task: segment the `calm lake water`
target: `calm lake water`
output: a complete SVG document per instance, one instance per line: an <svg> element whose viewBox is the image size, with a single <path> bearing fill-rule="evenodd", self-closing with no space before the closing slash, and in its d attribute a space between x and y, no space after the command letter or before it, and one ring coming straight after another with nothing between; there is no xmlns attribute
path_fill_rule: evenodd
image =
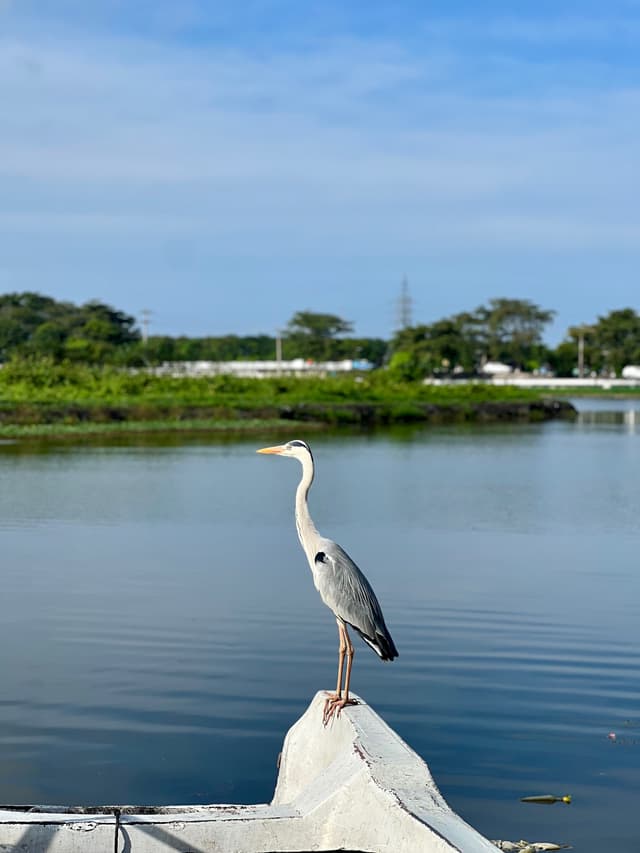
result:
<svg viewBox="0 0 640 853"><path fill-rule="evenodd" d="M577 402L583 413L578 422L506 427L416 429L362 436L311 437L319 472L311 494L312 512L320 530L340 542L364 569L377 592L401 656L391 665L382 665L358 638L352 686L426 759L449 804L488 837L570 842L579 853L636 853L640 847L640 528L640 402ZM257 456L253 450L276 439L268 433L246 442L163 445L0 446L0 538L2 542L0 632L0 803L146 803L265 802L271 799L283 736L317 690L335 685L337 633L332 615L319 600L297 540L293 520L293 495L300 473L296 460ZM535 806L519 803L519 797L547 793L573 795L573 805Z"/></svg>

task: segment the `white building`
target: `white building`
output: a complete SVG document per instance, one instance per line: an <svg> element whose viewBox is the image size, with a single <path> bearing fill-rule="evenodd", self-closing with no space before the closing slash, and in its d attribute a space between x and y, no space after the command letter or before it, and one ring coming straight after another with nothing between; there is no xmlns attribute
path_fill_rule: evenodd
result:
<svg viewBox="0 0 640 853"><path fill-rule="evenodd" d="M372 369L373 365L365 359L356 360L348 359L337 361L317 362L299 358L294 360L228 361L215 362L208 361L165 362L161 365L150 370L156 375L179 377L195 377L228 374L240 377L255 378L263 378L271 376L321 376L358 371L366 371Z"/></svg>

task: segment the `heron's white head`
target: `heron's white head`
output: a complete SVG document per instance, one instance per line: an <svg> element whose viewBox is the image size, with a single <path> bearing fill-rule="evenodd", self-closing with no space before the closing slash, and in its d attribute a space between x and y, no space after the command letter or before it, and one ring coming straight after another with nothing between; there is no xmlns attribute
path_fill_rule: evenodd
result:
<svg viewBox="0 0 640 853"><path fill-rule="evenodd" d="M310 447L307 443L301 440L292 440L282 445L261 448L255 452L265 454L271 454L296 458L301 461L312 456Z"/></svg>

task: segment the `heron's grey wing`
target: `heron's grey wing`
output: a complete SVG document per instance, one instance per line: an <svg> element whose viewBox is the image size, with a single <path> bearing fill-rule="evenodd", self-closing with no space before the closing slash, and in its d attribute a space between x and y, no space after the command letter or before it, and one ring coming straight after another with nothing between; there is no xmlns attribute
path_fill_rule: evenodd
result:
<svg viewBox="0 0 640 853"><path fill-rule="evenodd" d="M392 660L399 655L386 625L377 597L365 576L348 554L334 541L323 539L320 544L321 549L315 555L316 576L318 580L318 589L323 600L336 616L353 627L383 660Z"/></svg>

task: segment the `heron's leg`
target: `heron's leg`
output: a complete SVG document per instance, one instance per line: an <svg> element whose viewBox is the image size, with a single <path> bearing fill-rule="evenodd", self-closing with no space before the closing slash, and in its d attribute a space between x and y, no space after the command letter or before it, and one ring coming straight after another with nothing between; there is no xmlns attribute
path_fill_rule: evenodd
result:
<svg viewBox="0 0 640 853"><path fill-rule="evenodd" d="M325 725L331 715L330 710L332 704L341 698L343 670L344 670L344 660L348 645L348 636L342 623L336 619L339 633L339 649L338 664L337 685L335 694L330 694L325 701L323 712L323 721Z"/></svg>
<svg viewBox="0 0 640 853"><path fill-rule="evenodd" d="M339 716L342 709L349 704L357 704L357 700L349 699L349 689L351 670L355 651L350 639L346 626L342 625L342 630L346 644L346 653L347 663L344 690L344 695L340 696L340 690L341 682L339 682L339 691L336 698L329 698L325 704L323 716L323 722L325 726L334 715Z"/></svg>
<svg viewBox="0 0 640 853"><path fill-rule="evenodd" d="M338 621L339 641L339 656L337 680L336 694L336 698L340 699L341 695L342 681L345 655L348 647L348 636L345 627Z"/></svg>
<svg viewBox="0 0 640 853"><path fill-rule="evenodd" d="M344 632L347 643L347 647L346 651L347 661L344 694L345 704L349 704L349 688L352 665L355 651L346 628L345 626Z"/></svg>

